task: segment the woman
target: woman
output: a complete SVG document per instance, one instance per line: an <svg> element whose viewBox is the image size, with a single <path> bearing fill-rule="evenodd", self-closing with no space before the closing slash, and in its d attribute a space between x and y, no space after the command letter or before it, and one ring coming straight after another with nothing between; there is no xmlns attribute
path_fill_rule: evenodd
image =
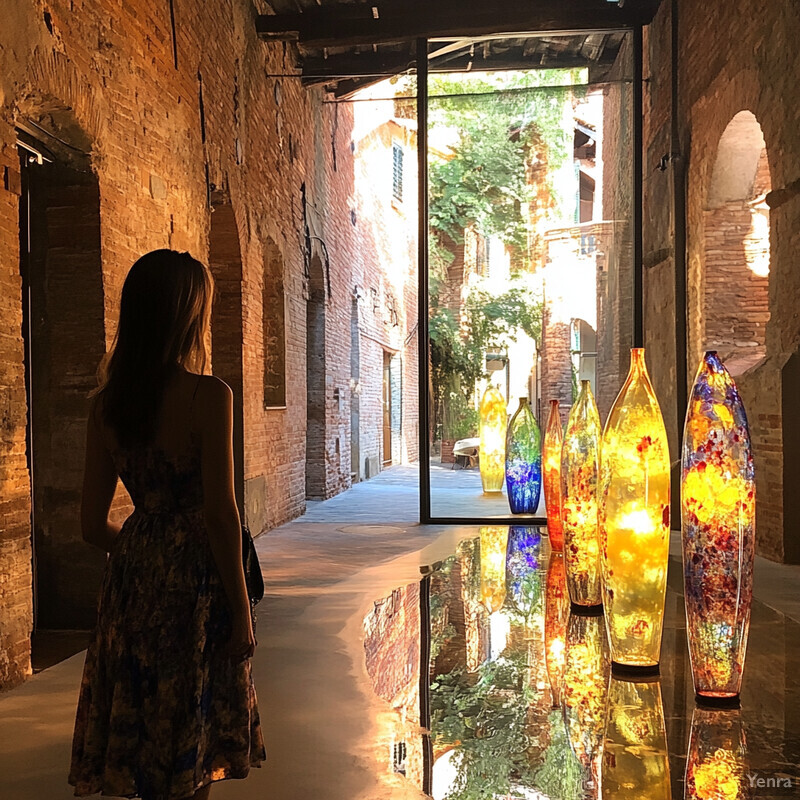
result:
<svg viewBox="0 0 800 800"><path fill-rule="evenodd" d="M160 249L143 256L132 267L123 286L117 337L102 374L89 417L81 521L84 539L110 553L101 590L96 633L87 654L76 720L70 780L78 797L96 793L153 800L207 800L213 781L243 777L265 757L250 664L255 645L241 556L241 528L233 490L232 393L224 382L204 374L213 289L209 270L186 253ZM135 509L120 528L108 519L119 476L132 499Z"/></svg>

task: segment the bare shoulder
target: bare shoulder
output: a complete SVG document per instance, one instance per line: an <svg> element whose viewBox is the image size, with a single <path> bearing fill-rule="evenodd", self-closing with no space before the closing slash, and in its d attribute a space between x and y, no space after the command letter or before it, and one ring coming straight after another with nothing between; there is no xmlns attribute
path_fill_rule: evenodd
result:
<svg viewBox="0 0 800 800"><path fill-rule="evenodd" d="M196 397L196 405L201 418L215 417L220 413L231 406L233 394L231 388L222 379L209 375L201 375L197 386Z"/></svg>

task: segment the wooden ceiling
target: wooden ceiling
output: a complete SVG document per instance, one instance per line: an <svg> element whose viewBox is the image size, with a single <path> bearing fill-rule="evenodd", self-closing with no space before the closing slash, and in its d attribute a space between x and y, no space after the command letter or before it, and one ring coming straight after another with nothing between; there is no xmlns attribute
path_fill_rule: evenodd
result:
<svg viewBox="0 0 800 800"><path fill-rule="evenodd" d="M322 84L341 98L369 84L416 68L416 39L428 38L428 63L430 72L458 72L521 69L589 68L589 81L601 81L615 59L626 30L650 22L661 0L454 0L354 0L350 2L330 2L326 0L270 0L274 14L259 15L257 22L258 34L264 39L297 42L298 69L305 84Z"/></svg>

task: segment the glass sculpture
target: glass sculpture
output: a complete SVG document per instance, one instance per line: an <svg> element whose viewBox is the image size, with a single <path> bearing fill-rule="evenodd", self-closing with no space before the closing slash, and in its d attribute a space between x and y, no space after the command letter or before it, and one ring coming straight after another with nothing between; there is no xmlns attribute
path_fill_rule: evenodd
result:
<svg viewBox="0 0 800 800"><path fill-rule="evenodd" d="M709 351L702 358L690 396L685 425L682 459L682 533L685 599L689 645L695 691L699 697L714 700L736 697L740 691L749 628L755 543L755 485L753 459L745 410L733 380L715 352Z"/></svg>
<svg viewBox="0 0 800 800"><path fill-rule="evenodd" d="M747 749L745 730L739 710L715 710L696 707L693 714L685 775L685 800L744 800L751 797L751 784L748 776Z"/></svg>
<svg viewBox="0 0 800 800"><path fill-rule="evenodd" d="M538 506L541 488L541 437L539 427L533 414L527 397L520 397L519 407L512 417L507 428L505 452L505 476L508 500L512 514L534 514Z"/></svg>
<svg viewBox="0 0 800 800"><path fill-rule="evenodd" d="M630 372L611 409L602 438L599 491L599 516L601 536L601 561L603 569L603 600L609 632L612 661L626 666L651 667L659 664L669 552L670 463L666 431L660 409L646 369L644 349L634 347L631 351Z"/></svg>
<svg viewBox="0 0 800 800"><path fill-rule="evenodd" d="M671 794L669 762L663 706L659 681L634 682L611 676L609 691L602 766L602 792L604 800L623 798L627 800L670 800Z"/></svg>
<svg viewBox="0 0 800 800"><path fill-rule="evenodd" d="M562 449L561 465L562 513L567 584L571 601L578 606L595 606L602 604L602 582L599 549L599 534L597 494L601 432L600 419L589 381L582 381L580 394L570 412Z"/></svg>
<svg viewBox="0 0 800 800"><path fill-rule="evenodd" d="M490 615L502 609L506 596L506 556L509 528L505 526L486 526L480 528L480 584L481 602Z"/></svg>
<svg viewBox="0 0 800 800"><path fill-rule="evenodd" d="M553 707L559 707L561 703L562 688L564 675L567 623L569 616L569 603L567 593L564 561L562 553L552 552L546 578L544 631L545 643L545 660Z"/></svg>
<svg viewBox="0 0 800 800"><path fill-rule="evenodd" d="M542 586L540 567L540 553L542 538L539 527L511 526L509 530L506 557L506 592L508 600L517 612L526 619L532 616L540 606Z"/></svg>
<svg viewBox="0 0 800 800"><path fill-rule="evenodd" d="M505 474L504 466L507 419L506 403L498 388L490 384L484 393L480 403L480 447L479 454L480 472L483 489L485 493L501 492Z"/></svg>
<svg viewBox="0 0 800 800"><path fill-rule="evenodd" d="M550 409L545 432L543 450L543 477L547 519L547 529L551 547L559 551L563 549L562 506L561 487L561 457L563 434L559 404L559 400L553 399L550 403Z"/></svg>
<svg viewBox="0 0 800 800"><path fill-rule="evenodd" d="M565 724L571 749L584 770L588 784L599 786L599 768L603 739L610 665L607 637L603 615L583 615L571 614L568 622L562 702Z"/></svg>

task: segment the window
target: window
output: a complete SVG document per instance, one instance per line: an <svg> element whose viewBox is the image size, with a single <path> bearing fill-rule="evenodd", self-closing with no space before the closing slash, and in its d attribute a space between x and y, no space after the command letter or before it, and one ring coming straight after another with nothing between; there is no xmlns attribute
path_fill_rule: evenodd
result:
<svg viewBox="0 0 800 800"><path fill-rule="evenodd" d="M392 168L392 192L393 198L397 201L402 201L403 197L403 166L404 152L402 146L395 141L392 145Z"/></svg>

